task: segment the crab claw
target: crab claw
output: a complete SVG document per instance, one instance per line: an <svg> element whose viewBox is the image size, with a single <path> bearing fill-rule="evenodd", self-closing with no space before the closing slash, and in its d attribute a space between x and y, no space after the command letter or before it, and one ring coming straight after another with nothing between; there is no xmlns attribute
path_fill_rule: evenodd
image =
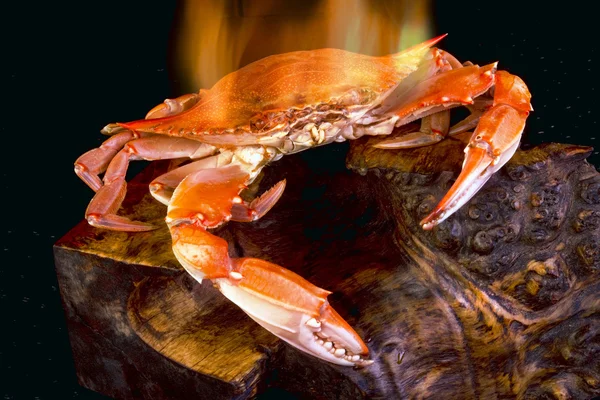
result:
<svg viewBox="0 0 600 400"><path fill-rule="evenodd" d="M173 251L180 263L196 280L211 279L220 292L238 306L256 322L275 335L302 351L331 363L348 366L367 366L373 362L367 358L368 349L357 333L349 325L328 303L326 299L330 292L315 286L300 276L278 265L254 258L229 258L225 240L211 234L198 225L184 223L169 227L173 238Z"/></svg>
<svg viewBox="0 0 600 400"><path fill-rule="evenodd" d="M478 125L465 150L466 155L461 172L456 181L445 196L431 213L421 221L423 229L429 230L446 219L472 198L495 172L499 170L513 155L518 148L526 119L531 108L529 91L521 79L504 71L498 71L496 75L496 87L493 106L483 114Z"/></svg>
<svg viewBox="0 0 600 400"><path fill-rule="evenodd" d="M228 278L215 279L218 288L227 298L236 304L260 325L291 345L311 355L332 363L348 366L365 366L374 362L366 359L368 349L360 337L350 326L329 304L326 298L329 292L312 284L300 276L280 266L263 260L251 258L232 259L232 272Z"/></svg>
<svg viewBox="0 0 600 400"><path fill-rule="evenodd" d="M477 143L469 144L465 150L466 155L461 173L451 188L445 196L431 213L420 222L424 230L429 230L443 221L459 209L473 197L489 179L498 170L510 159L518 147L520 141L516 141L514 145L502 154L500 158L494 158L487 149L484 143Z"/></svg>
<svg viewBox="0 0 600 400"><path fill-rule="evenodd" d="M327 302L329 292L314 285L297 274L278 265L254 258L230 258L227 241L207 231L230 219L249 222L265 214L278 200L285 186L285 181L280 182L256 200L247 204L238 196L249 176L237 165L200 170L187 176L175 190L169 204L166 220L172 236L174 254L186 271L198 281L209 278L223 294L267 330L304 352L333 363L348 366L367 365L373 362L364 358L368 355L368 349L357 333L349 325Z"/></svg>

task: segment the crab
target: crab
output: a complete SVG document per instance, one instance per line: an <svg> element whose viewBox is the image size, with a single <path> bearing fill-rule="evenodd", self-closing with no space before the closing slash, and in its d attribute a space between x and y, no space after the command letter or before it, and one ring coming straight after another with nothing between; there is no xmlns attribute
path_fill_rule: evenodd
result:
<svg viewBox="0 0 600 400"><path fill-rule="evenodd" d="M85 213L88 223L97 228L134 232L152 230L155 226L116 215L126 192L125 176L130 160L176 159L180 164L152 181L149 188L152 196L167 206L166 223L171 233L173 254L188 273L199 282L207 278L230 300L266 329L298 349L323 360L344 366L365 366L370 365L369 350L359 335L327 302L328 291L318 287L284 267L257 258L233 258L229 256L227 242L209 231L229 221L251 222L260 218L274 206L282 195L287 182L281 181L252 201L244 201L240 196L266 165L286 155L331 143L360 138L365 135L387 135L375 145L381 148L408 148L435 144L447 136L475 129L466 148L462 170L452 187L430 214L421 221L422 229L432 229L465 204L516 151L531 107L529 90L521 78L497 69L496 63L480 66L467 62L463 64L450 54L434 47L446 34L391 55L374 57L331 48L274 55L252 63L224 77L211 88L165 101L148 112L144 119L107 125L101 132L112 136L97 148L89 151L75 161L75 173L96 192ZM464 105L472 112L466 119L450 127L449 109ZM419 119L422 123L418 131L398 134L396 128Z"/></svg>

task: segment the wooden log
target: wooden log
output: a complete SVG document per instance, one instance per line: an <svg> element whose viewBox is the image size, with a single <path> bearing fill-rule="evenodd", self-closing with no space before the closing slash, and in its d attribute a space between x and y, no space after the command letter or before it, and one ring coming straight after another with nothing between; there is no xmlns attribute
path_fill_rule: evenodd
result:
<svg viewBox="0 0 600 400"><path fill-rule="evenodd" d="M231 255L263 258L295 271L315 284L332 291L330 302L367 342L375 364L360 370L328 364L300 352L270 335L205 282L199 285L184 272L172 256L169 234L164 224L155 232L131 234L98 230L82 222L55 245L56 264L79 380L83 386L115 398L251 398L277 388L304 398L338 399L427 397L460 398L532 398L563 394L581 399L600 393L600 297L600 176L586 161L590 148L553 144L519 152L462 210L431 232L421 231L417 222L439 200L460 168L464 144L459 140L446 140L436 146L406 151L387 151L371 148L372 139L354 141L345 163L365 176L344 168L345 147L330 146L283 159L269 167L249 192L260 192L284 177L289 182L281 201L264 218L253 223L230 223L214 232L229 241ZM166 164L157 163L145 170L131 185L122 213L133 218L160 224L166 209L147 194L147 184Z"/></svg>
<svg viewBox="0 0 600 400"><path fill-rule="evenodd" d="M413 309L422 310L421 300L402 300L403 308L409 312L397 320L407 328L392 335L406 351L402 365L390 368L390 381L400 382L407 397L427 397L442 393L444 398L590 398L600 393L600 174L584 160L593 151L589 147L549 144L518 152L485 186L473 199L446 221L431 231L421 230L418 223L435 205L451 185L461 163L468 134L427 148L382 153L371 146L380 138L356 142L347 160L350 167L382 178L380 192L388 191L381 204L397 222L394 233L397 243L411 259L407 273L426 288L425 314L438 320L423 320ZM381 340L379 345L371 342L370 349L386 347ZM382 392L391 397L396 393L386 387ZM391 292L388 298L398 300Z"/></svg>
<svg viewBox="0 0 600 400"><path fill-rule="evenodd" d="M277 340L246 317L244 313L232 306L209 284L195 285L179 265L172 254L169 233L165 225L156 231L137 235L91 228L85 220L55 244L55 260L79 381L85 387L115 398L213 398L218 399L247 398L255 394L265 370L268 354L279 346ZM161 224L167 208L149 198L147 183L164 164L159 163L148 168L130 184L124 211L130 216Z"/></svg>

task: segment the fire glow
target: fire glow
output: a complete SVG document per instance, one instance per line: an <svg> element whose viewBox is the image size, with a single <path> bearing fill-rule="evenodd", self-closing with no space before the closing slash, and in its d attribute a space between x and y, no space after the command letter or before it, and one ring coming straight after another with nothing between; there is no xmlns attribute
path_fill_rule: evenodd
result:
<svg viewBox="0 0 600 400"><path fill-rule="evenodd" d="M430 38L433 34L429 1L390 0L386 1L346 0L306 0L302 2L283 2L271 0L248 0L234 1L212 0L185 0L182 4L179 20L174 23L176 27L174 71L183 84L181 89L187 92L195 92L201 88L208 89L222 77L254 61L270 55L300 50L311 50L321 48L336 48L369 55L379 56L394 53Z"/></svg>

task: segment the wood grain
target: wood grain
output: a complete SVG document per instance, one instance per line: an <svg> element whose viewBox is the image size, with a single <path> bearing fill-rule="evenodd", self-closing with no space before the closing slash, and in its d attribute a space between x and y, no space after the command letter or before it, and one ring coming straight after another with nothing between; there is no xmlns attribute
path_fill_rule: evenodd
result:
<svg viewBox="0 0 600 400"><path fill-rule="evenodd" d="M301 274L315 284L332 291L330 302L366 341L375 364L359 370L331 365L297 351L271 336L207 283L197 284L175 263L166 227L143 234L116 233L95 229L82 222L55 245L56 264L80 383L115 398L259 398L277 387L300 398L339 399L382 398L589 398L600 393L600 174L585 161L591 149L555 143L521 151L460 211L431 232L422 231L417 224L449 187L462 162L464 137L421 149L402 151L377 150L369 146L377 139L353 141L344 166L343 148L332 146L285 158L271 166L249 191L259 193L284 177L288 183L283 197L268 215L253 223L230 223L214 232L229 241L231 255L263 258ZM123 214L159 224L166 208L151 199L145 184L165 166L158 162L137 178L128 195Z"/></svg>

